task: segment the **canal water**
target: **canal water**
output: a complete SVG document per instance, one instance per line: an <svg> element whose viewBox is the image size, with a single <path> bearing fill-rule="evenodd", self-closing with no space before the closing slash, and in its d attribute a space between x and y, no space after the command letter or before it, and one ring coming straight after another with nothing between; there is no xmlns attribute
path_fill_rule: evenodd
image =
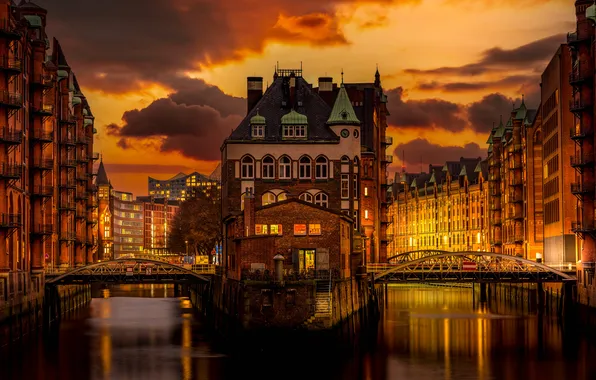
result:
<svg viewBox="0 0 596 380"><path fill-rule="evenodd" d="M311 347L299 347L290 354L280 347L277 357L252 355L244 357L226 356L201 321L181 312L179 301L173 297L173 289L149 285L144 287L120 286L97 294L88 307L62 321L55 333L32 335L21 344L0 350L0 380L96 380L121 379L125 380L214 379L422 379L461 380L465 379L500 380L596 379L596 342L587 338L583 332L563 327L554 319L538 315L527 305L508 306L496 303L479 303L469 288L389 288L387 304L376 332L350 354L317 350L315 354Z"/></svg>

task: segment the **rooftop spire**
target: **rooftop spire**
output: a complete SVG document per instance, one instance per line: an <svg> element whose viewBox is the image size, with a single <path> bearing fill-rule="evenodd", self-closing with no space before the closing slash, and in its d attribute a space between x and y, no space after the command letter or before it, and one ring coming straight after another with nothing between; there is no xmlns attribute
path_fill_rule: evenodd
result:
<svg viewBox="0 0 596 380"><path fill-rule="evenodd" d="M524 94L522 94L522 100L521 104L524 105L525 103Z"/></svg>
<svg viewBox="0 0 596 380"><path fill-rule="evenodd" d="M355 113L348 95L343 82L343 69L342 71L342 83L329 118L326 124L333 125L355 125L359 126L361 124Z"/></svg>
<svg viewBox="0 0 596 380"><path fill-rule="evenodd" d="M342 67L341 76L341 83L343 86L344 82L344 72Z"/></svg>

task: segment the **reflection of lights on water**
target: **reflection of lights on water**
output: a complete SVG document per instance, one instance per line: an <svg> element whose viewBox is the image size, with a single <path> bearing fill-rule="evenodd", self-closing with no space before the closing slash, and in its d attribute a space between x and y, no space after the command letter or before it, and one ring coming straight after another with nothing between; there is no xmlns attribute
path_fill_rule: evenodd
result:
<svg viewBox="0 0 596 380"><path fill-rule="evenodd" d="M154 284L151 284L150 287L150 297L153 298L154 298Z"/></svg>
<svg viewBox="0 0 596 380"><path fill-rule="evenodd" d="M450 325L450 321L447 317L444 320L444 346L445 368L445 379L448 380L451 378L450 353L450 347L451 341L450 334L451 336ZM444 310L448 310L447 306L444 306Z"/></svg>
<svg viewBox="0 0 596 380"><path fill-rule="evenodd" d="M103 326L101 331L101 335L100 340L102 369L104 375L104 379L111 379L111 366L112 346L111 335L110 330L108 326Z"/></svg>
<svg viewBox="0 0 596 380"><path fill-rule="evenodd" d="M105 300L106 299L110 297L110 290L106 288L102 290L102 296Z"/></svg>
<svg viewBox="0 0 596 380"><path fill-rule="evenodd" d="M192 369L191 348L192 340L191 317L184 314L182 325L182 343L181 341L182 349L181 357L182 373L182 378L185 380L192 380Z"/></svg>

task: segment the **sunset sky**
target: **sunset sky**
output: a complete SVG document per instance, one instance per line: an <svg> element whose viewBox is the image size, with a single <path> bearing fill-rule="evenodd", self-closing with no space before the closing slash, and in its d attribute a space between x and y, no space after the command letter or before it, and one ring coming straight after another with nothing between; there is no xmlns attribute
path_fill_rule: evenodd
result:
<svg viewBox="0 0 596 380"><path fill-rule="evenodd" d="M566 33L575 29L573 0L184 0L34 0L48 11L48 33L59 40L96 117L96 151L101 152L112 184L119 190L146 195L148 176L165 179L180 172L198 171L208 174L217 166L220 145L246 114L246 76L260 76L271 82L276 61L283 68L297 68L302 63L306 80L316 84L318 77L328 75L339 81L342 68L347 82L373 82L377 63L389 98L390 122L389 134L393 136L394 169L402 166L403 151L407 171L418 171L422 165L485 155L487 134L500 114L507 115L523 93L530 108L538 105L540 75L559 45L565 41Z"/></svg>

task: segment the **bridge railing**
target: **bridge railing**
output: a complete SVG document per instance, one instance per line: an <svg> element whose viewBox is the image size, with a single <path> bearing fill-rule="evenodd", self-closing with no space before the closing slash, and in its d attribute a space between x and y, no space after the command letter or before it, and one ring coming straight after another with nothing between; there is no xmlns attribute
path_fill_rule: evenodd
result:
<svg viewBox="0 0 596 380"><path fill-rule="evenodd" d="M180 267L191 271L197 274L216 274L216 264L196 264L192 265L188 264L183 265L177 265ZM46 267L45 272L46 276L58 276L69 272L78 268L74 267ZM126 265L121 268L124 273Z"/></svg>

